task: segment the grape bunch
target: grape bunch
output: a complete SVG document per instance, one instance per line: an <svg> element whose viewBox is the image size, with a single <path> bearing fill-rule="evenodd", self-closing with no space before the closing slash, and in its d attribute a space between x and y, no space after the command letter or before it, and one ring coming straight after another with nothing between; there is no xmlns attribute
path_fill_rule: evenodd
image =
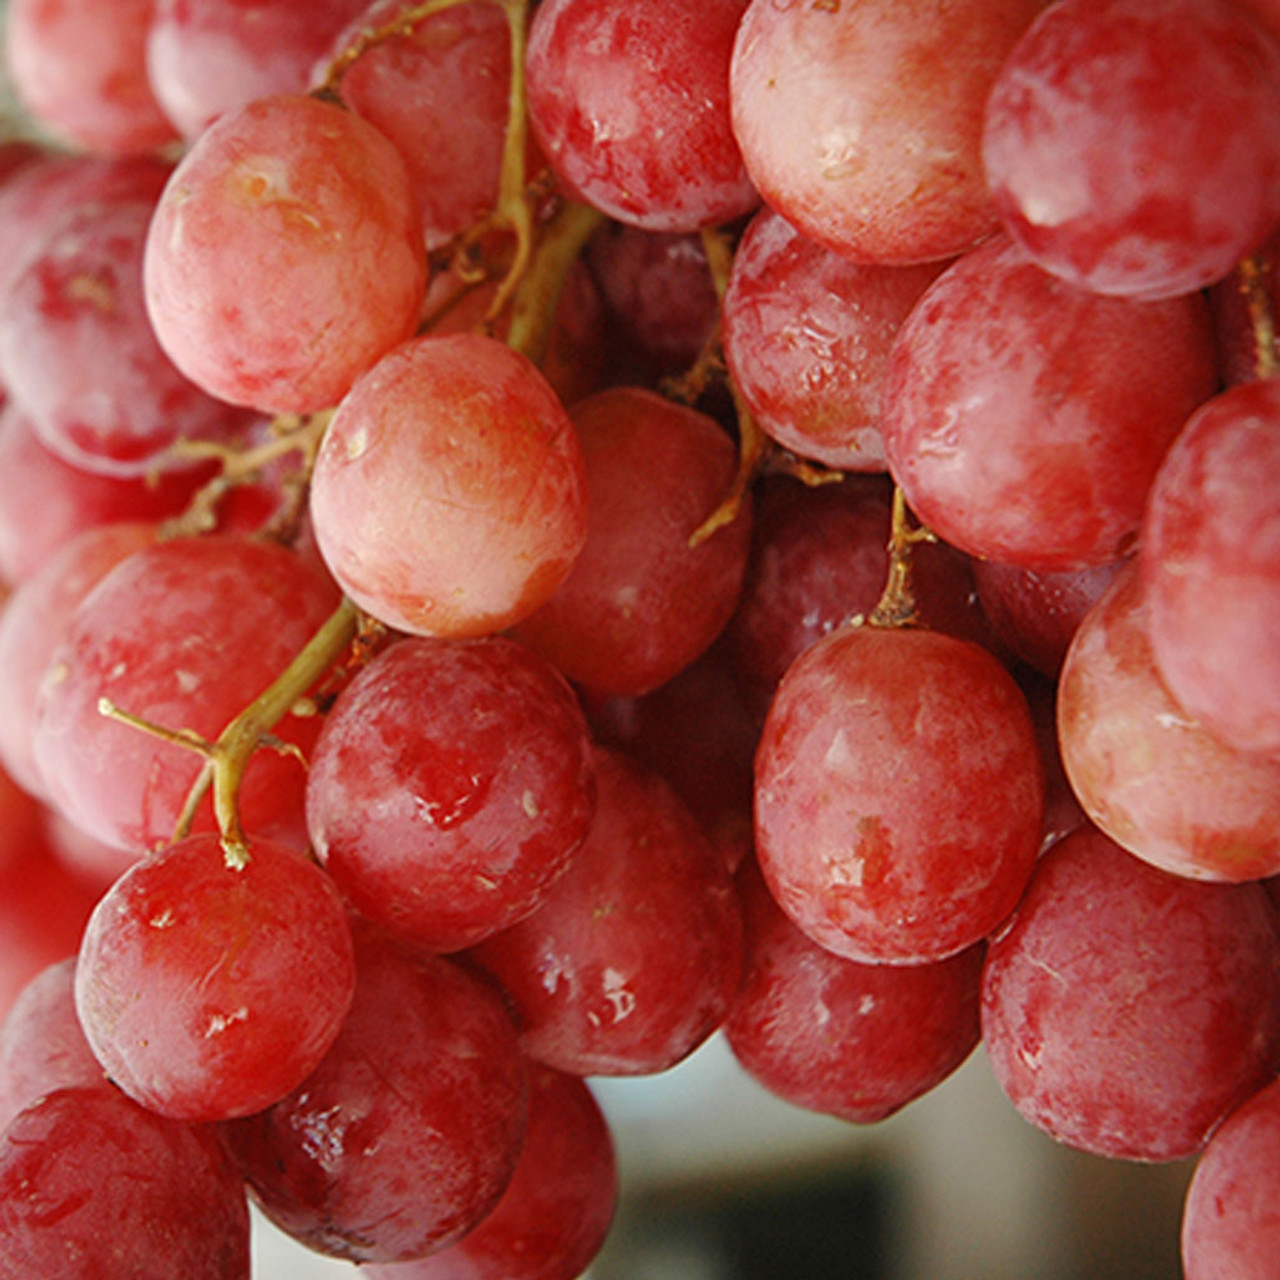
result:
<svg viewBox="0 0 1280 1280"><path fill-rule="evenodd" d="M0 155L0 1280L248 1280L250 1203L296 1241L383 1280L574 1280L603 1249L619 1195L616 1149L590 1078L659 1074L721 1034L744 1071L786 1102L863 1126L903 1110L981 1049L1014 1109L1070 1148L1129 1162L1195 1161L1180 1241L1186 1280L1274 1280L1280 1242L1280 742L1280 5L1270 0L586 0L9 0L4 43L26 129Z"/></svg>

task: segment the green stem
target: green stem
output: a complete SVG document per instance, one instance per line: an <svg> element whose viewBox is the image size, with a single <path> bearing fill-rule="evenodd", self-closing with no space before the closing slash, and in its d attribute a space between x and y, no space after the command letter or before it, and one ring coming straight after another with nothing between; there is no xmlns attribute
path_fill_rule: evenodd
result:
<svg viewBox="0 0 1280 1280"><path fill-rule="evenodd" d="M895 485L893 496L891 531L888 547L889 563L886 585L881 597L868 619L870 625L881 627L908 627L918 625L919 619L913 584L912 553L917 543L934 541L934 536L925 526L911 526L905 498L901 488Z"/></svg>

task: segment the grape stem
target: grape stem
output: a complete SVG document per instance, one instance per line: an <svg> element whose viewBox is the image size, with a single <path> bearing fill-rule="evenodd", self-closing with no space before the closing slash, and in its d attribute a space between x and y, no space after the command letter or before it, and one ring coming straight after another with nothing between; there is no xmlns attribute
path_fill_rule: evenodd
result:
<svg viewBox="0 0 1280 1280"><path fill-rule="evenodd" d="M886 585L879 601L867 619L870 626L893 628L911 627L920 624L913 584L912 553L917 544L937 540L927 527L911 525L905 497L900 487L895 485L893 494L891 531L888 545L889 561Z"/></svg>
<svg viewBox="0 0 1280 1280"><path fill-rule="evenodd" d="M1274 302L1268 283L1272 265L1268 259L1259 253L1243 258L1238 267L1241 291L1244 296L1251 324L1254 344L1254 372L1258 379L1271 379L1280 375L1280 356L1277 351L1276 320Z"/></svg>

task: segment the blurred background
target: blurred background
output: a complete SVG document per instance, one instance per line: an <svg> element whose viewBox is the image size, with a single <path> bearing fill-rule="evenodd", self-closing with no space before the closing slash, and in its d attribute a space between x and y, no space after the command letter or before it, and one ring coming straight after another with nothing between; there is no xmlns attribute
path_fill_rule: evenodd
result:
<svg viewBox="0 0 1280 1280"><path fill-rule="evenodd" d="M589 1275L592 1280L884 1280L1179 1280L1178 1235L1182 1201L1191 1165L1141 1166L1103 1160L1062 1148L1021 1119L1000 1092L980 1049L941 1087L888 1120L866 1129L802 1112L766 1094L739 1069L721 1038L715 1037L684 1063L656 1078L592 1081L616 1136L623 1194L613 1232ZM254 1280L353 1280L356 1267L310 1254L260 1219L255 1222ZM29 133L0 74L0 137Z"/></svg>

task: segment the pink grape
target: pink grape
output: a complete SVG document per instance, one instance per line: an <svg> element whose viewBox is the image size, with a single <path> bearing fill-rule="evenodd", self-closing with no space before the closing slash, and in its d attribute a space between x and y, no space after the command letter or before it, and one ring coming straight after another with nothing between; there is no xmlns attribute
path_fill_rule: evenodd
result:
<svg viewBox="0 0 1280 1280"><path fill-rule="evenodd" d="M407 638L380 654L344 689L329 713L309 764L307 821L317 855L352 905L398 935L432 951L458 951L532 912L568 866L590 823L594 807L594 767L585 719L568 684L541 657L510 639L496 637L469 643Z"/></svg>
<svg viewBox="0 0 1280 1280"><path fill-rule="evenodd" d="M618 6L603 0L545 0L535 11L529 30L526 69L530 125L554 173L571 195L596 207L618 221L652 231L686 232L731 221L754 208L759 199L745 170L731 127L727 76L734 35L748 0L650 0L642 6Z"/></svg>
<svg viewBox="0 0 1280 1280"><path fill-rule="evenodd" d="M336 1038L350 1007L355 978L351 935L342 901L327 875L291 848L256 838L245 866L231 866L215 833L192 835L135 864L100 900L85 930L77 962L75 993L78 1015L93 1052L114 1082L143 1106L176 1119L205 1122L245 1115L267 1108L299 1085L315 1069Z"/></svg>
<svg viewBox="0 0 1280 1280"><path fill-rule="evenodd" d="M0 1133L20 1111L57 1088L102 1084L106 1078L84 1035L75 1009L74 988L76 957L71 955L42 969L21 991L0 1024Z"/></svg>
<svg viewBox="0 0 1280 1280"><path fill-rule="evenodd" d="M414 331L427 282L420 221L403 161L390 142L357 115L303 94L264 97L218 119L185 154L166 188L152 221L144 258L145 299L158 340L178 368L213 397L268 412L307 412L332 407L376 360Z"/></svg>
<svg viewBox="0 0 1280 1280"><path fill-rule="evenodd" d="M1199 294L1152 303L1088 294L1041 271L1005 236L996 236L955 263L929 288L897 334L886 381L881 424L890 470L917 516L945 540L967 553L1039 572L1062 572L1104 563L1123 555L1135 543L1148 491L1163 455L1191 412L1217 389L1217 378L1207 307Z"/></svg>
<svg viewBox="0 0 1280 1280"><path fill-rule="evenodd" d="M19 1115L0 1139L0 1276L5 1280L78 1280L106 1276L145 1280L250 1280L250 1220L243 1185L216 1134L153 1114L107 1085L56 1090Z"/></svg>
<svg viewBox="0 0 1280 1280"><path fill-rule="evenodd" d="M357 927L356 990L349 1016L327 1055L298 1087L269 1108L222 1129L260 1207L286 1233L318 1252L362 1262L405 1262L444 1248L465 1236L494 1208L512 1178L525 1132L528 1094L527 1068L502 997L485 979L444 958L416 955L369 927Z"/></svg>
<svg viewBox="0 0 1280 1280"><path fill-rule="evenodd" d="M522 1048L532 1059L571 1074L636 1075L662 1071L684 1059L722 1025L739 984L742 955L742 915L725 862L668 783L618 752L597 748L598 805L592 828L568 869L534 913L467 952L497 979L510 999L520 1028Z"/></svg>
<svg viewBox="0 0 1280 1280"><path fill-rule="evenodd" d="M805 651L783 677L766 720L756 758L756 838L760 866L771 892L789 918L813 941L845 957L871 963L918 963L944 959L983 939L1012 912L1031 872L1040 842L1044 800L1043 768L1026 699L996 658L976 645L938 633L861 625L839 628Z"/></svg>
<svg viewBox="0 0 1280 1280"><path fill-rule="evenodd" d="M896 0L863 0L856 4L780 4L773 0L753 0L741 21L731 63L732 123L748 169L766 203L806 236L857 262L907 264L946 259L970 249L997 227L996 209L986 188L980 150L983 106L1002 61L1042 6L1041 0L931 0L905 5Z"/></svg>
<svg viewBox="0 0 1280 1280"><path fill-rule="evenodd" d="M44 788L34 757L34 727L40 682L50 659L78 604L107 572L126 557L156 541L157 526L139 522L125 522L90 528L66 545L14 591L0 616L0 759L10 774L32 794L43 794Z"/></svg>
<svg viewBox="0 0 1280 1280"><path fill-rule="evenodd" d="M433 14L361 54L343 73L337 91L342 101L392 140L405 160L422 219L427 249L436 250L485 216L497 201L510 100L510 33L504 11L487 0L476 0ZM336 40L329 57L338 59L369 30L386 26L408 7L407 0L382 0L366 6Z"/></svg>
<svg viewBox="0 0 1280 1280"><path fill-rule="evenodd" d="M145 549L116 565L82 601L45 672L38 700L34 738L35 762L53 803L74 823L103 841L142 852L168 842L203 764L196 752L103 715L102 700L160 727L191 732L211 740L276 679L334 608L337 596L330 582L284 546L230 534L170 540ZM250 760L240 791L241 816L249 833L270 834L305 848L304 770L297 758L263 749ZM279 738L305 750L320 729L315 719L288 715L274 729ZM213 826L212 808L207 798L196 816L197 830Z"/></svg>
<svg viewBox="0 0 1280 1280"><path fill-rule="evenodd" d="M939 275L940 264L900 267L853 263L799 233L779 215L768 209L754 218L736 249L722 313L724 352L729 370L761 429L784 447L837 469L882 472L886 465L879 425L881 389L893 338L922 292Z"/></svg>
<svg viewBox="0 0 1280 1280"><path fill-rule="evenodd" d="M600 694L640 695L658 688L705 652L728 621L739 595L749 547L752 503L748 494L736 519L694 547L690 539L728 493L736 469L732 440L710 416L639 387L613 387L574 405L570 415L585 457L588 502L585 545L563 584L518 626L517 635L550 659L568 678Z"/></svg>
<svg viewBox="0 0 1280 1280"><path fill-rule="evenodd" d="M1181 1232L1181 1251L1185 1280L1269 1280L1280 1246L1280 1221L1275 1214L1272 1190L1280 1176L1280 1081L1273 1081L1235 1109L1211 1135L1187 1188Z"/></svg>
<svg viewBox="0 0 1280 1280"><path fill-rule="evenodd" d="M378 362L343 401L326 434L312 477L310 508L317 545L338 582L361 607L395 629L435 637L468 638L502 631L541 606L567 576L586 539L586 474L580 443L563 405L532 362L499 341L476 333L422 337L401 345Z"/></svg>
<svg viewBox="0 0 1280 1280"><path fill-rule="evenodd" d="M613 1145L607 1122L586 1081L532 1063L528 1122L520 1156L511 1180L496 1207L461 1240L422 1259L404 1264L370 1265L365 1270L369 1280L577 1280L604 1245L618 1196L618 1178Z"/></svg>
<svg viewBox="0 0 1280 1280"><path fill-rule="evenodd" d="M1244 753L1223 742L1175 700L1159 676L1149 640L1149 609L1137 563L1130 562L1083 620L1067 654L1058 686L1058 727L1064 765L1073 788L1092 821L1129 852L1171 873L1222 882L1249 880L1280 873L1280 760Z"/></svg>
<svg viewBox="0 0 1280 1280"><path fill-rule="evenodd" d="M13 401L30 417L44 444L75 465L109 474L138 477L183 464L162 455L182 438L230 442L247 423L247 414L205 394L178 371L161 350L152 331L143 296L142 259L154 202L99 199L67 216L31 255L4 293L5 304L0 333L0 370Z"/></svg>
<svg viewBox="0 0 1280 1280"><path fill-rule="evenodd" d="M1265 752L1280 760L1280 655L1274 640L1280 629L1280 515L1274 499L1280 485L1280 387L1268 380L1244 384L1204 404L1174 441L1157 474L1145 513L1140 559L1148 612L1147 627L1156 667L1176 700L1224 741L1243 751Z"/></svg>
<svg viewBox="0 0 1280 1280"><path fill-rule="evenodd" d="M735 1059L765 1088L793 1104L859 1124L871 1124L893 1114L940 1083L968 1057L979 1041L979 981L986 949L979 943L937 963L914 965L865 964L835 955L803 934L777 906L753 862L746 863L738 875L747 926L747 957L743 986L724 1029Z"/></svg>
<svg viewBox="0 0 1280 1280"><path fill-rule="evenodd" d="M1107 1157L1152 1161L1181 1159L1196 1153L1225 1114L1274 1076L1280 1063L1280 940L1264 892L1259 885L1207 885L1170 875L1133 857L1091 826L1066 836L1043 855L1011 924L990 945L983 980L983 1040L996 1078L1021 1115L1063 1143Z"/></svg>
<svg viewBox="0 0 1280 1280"><path fill-rule="evenodd" d="M242 108L251 101L278 93L301 93L307 89L313 68L343 25L367 9L369 0L309 0L305 5L289 0L155 0L146 33L146 66L151 86L165 114L185 137L193 140L222 114Z"/></svg>
<svg viewBox="0 0 1280 1280"><path fill-rule="evenodd" d="M1280 221L1280 132L1273 125L1280 108L1280 47L1231 0L1059 0L1038 18L1004 62L987 103L982 147L988 183L1006 230L1042 268L1079 287L1107 294L1152 298L1188 294L1225 276L1240 258L1257 248Z"/></svg>
<svg viewBox="0 0 1280 1280"><path fill-rule="evenodd" d="M146 72L145 43L154 0L13 0L6 8L5 40L9 74L18 97L32 115L67 142L81 148L106 153L139 153L153 150L173 140L174 131L155 98Z"/></svg>

